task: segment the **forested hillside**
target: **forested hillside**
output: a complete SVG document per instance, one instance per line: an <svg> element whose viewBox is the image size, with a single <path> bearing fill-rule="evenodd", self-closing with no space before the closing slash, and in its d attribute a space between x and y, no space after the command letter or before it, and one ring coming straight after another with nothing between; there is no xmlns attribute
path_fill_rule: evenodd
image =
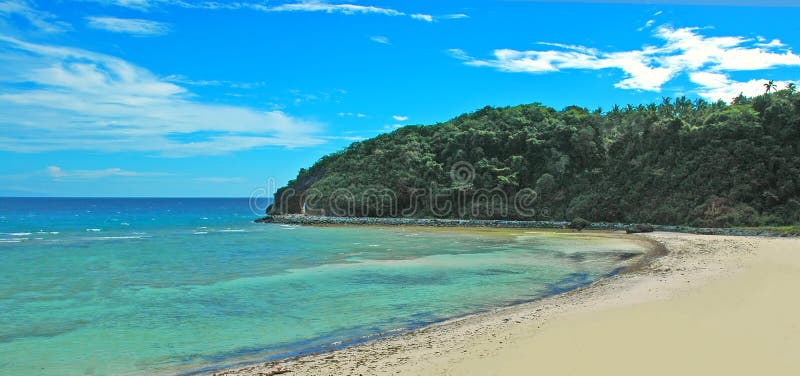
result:
<svg viewBox="0 0 800 376"><path fill-rule="evenodd" d="M569 107L559 111L537 104L500 108L487 107L444 123L428 126L408 126L363 142L357 142L340 152L326 156L279 191L270 214L299 213L304 205L327 215L400 216L403 212L390 210L374 193L391 191L398 208L417 208L404 214L419 217L506 218L515 219L571 219L577 216L594 221L641 222L708 227L800 224L800 96L792 87L753 98L738 97L731 104L664 98L662 103L614 108L608 111ZM491 191L512 197L520 191L535 191L534 211L503 213L501 200L476 200L476 195ZM429 198L450 196L455 210L439 211Z"/></svg>

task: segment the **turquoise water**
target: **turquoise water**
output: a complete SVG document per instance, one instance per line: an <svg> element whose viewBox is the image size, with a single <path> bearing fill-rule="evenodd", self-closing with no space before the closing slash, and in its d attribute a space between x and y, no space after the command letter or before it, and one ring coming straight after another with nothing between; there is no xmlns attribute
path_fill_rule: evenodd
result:
<svg viewBox="0 0 800 376"><path fill-rule="evenodd" d="M644 250L640 245L608 238L570 234L561 235L526 231L435 230L420 228L308 227L254 224L247 200L223 199L168 200L136 199L0 199L0 374L173 374L336 347L507 304L535 299L591 282L616 270L625 260Z"/></svg>

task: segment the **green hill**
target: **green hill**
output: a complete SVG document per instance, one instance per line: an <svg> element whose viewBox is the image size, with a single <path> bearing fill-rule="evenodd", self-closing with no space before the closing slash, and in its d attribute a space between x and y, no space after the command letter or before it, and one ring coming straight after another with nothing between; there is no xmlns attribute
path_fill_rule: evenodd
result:
<svg viewBox="0 0 800 376"><path fill-rule="evenodd" d="M577 216L594 221L643 222L711 227L781 225L800 224L800 96L792 88L752 98L739 97L730 104L665 98L662 103L592 111L572 106L559 111L537 104L498 108L487 107L440 124L425 126L407 126L369 140L354 143L342 151L324 157L309 169L302 169L295 180L279 190L270 214L300 213L305 202L307 211L331 215L366 216L396 216L507 219L570 219Z"/></svg>

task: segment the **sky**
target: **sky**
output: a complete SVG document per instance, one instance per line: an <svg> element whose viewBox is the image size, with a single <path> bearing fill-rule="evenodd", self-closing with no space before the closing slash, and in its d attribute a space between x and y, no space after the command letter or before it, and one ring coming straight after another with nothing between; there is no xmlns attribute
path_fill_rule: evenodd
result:
<svg viewBox="0 0 800 376"><path fill-rule="evenodd" d="M764 80L773 80L781 87L800 78L800 0L549 1L387 0L318 1L60 0L0 0L0 196L181 197L243 197L268 194L325 155L407 124L433 124L488 106L505 106L539 102L558 109L574 104L592 109L661 101L661 97L685 97L727 101L739 94L762 94Z"/></svg>

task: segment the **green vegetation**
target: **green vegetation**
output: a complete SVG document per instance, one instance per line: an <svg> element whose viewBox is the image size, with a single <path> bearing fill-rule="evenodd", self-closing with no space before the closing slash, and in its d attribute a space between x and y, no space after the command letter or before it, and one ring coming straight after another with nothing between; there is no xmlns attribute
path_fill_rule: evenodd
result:
<svg viewBox="0 0 800 376"><path fill-rule="evenodd" d="M270 213L299 213L304 201L330 215L397 216L405 214L391 208L415 207L412 216L423 217L559 220L581 217L591 221L669 224L708 227L793 225L800 223L800 96L793 87L777 91L772 85L765 88L771 92L754 98L738 97L731 104L664 98L661 103L591 111L573 106L559 111L537 104L498 108L488 107L433 126L408 126L366 141L354 143L342 151L325 157L309 169L305 169L275 196L280 203ZM535 190L535 213L506 210L514 203L491 199L496 196L512 197L525 189ZM432 202L431 197L450 197L454 210L442 211ZM358 195L369 191L371 198L362 205Z"/></svg>

